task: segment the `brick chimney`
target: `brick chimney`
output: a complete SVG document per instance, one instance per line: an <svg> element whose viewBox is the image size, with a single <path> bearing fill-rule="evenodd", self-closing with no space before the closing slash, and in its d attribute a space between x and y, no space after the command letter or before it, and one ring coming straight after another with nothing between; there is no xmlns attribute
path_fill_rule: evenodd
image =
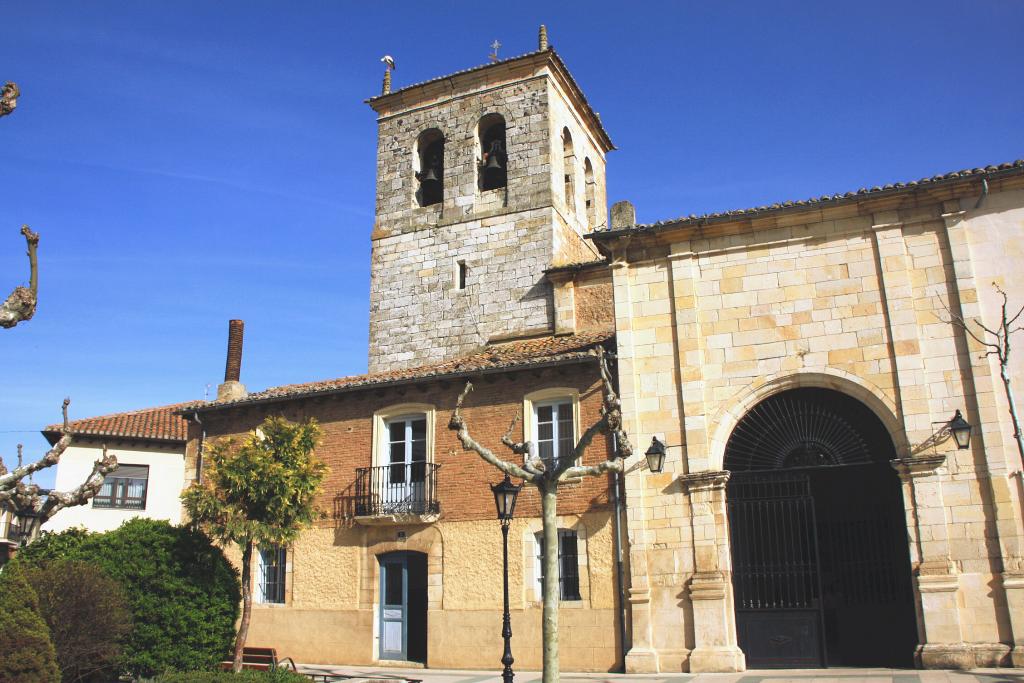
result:
<svg viewBox="0 0 1024 683"><path fill-rule="evenodd" d="M246 388L240 381L240 373L243 344L244 322L240 320L230 320L227 355L224 382L218 386L217 395L217 401L241 399L247 396Z"/></svg>

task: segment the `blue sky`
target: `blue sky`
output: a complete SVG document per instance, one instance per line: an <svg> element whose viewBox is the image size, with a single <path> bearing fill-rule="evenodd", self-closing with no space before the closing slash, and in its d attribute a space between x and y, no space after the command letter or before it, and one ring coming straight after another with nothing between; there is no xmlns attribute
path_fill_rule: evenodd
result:
<svg viewBox="0 0 1024 683"><path fill-rule="evenodd" d="M506 57L535 49L538 24L546 22L551 38L619 147L608 160L609 199L632 199L641 222L809 197L1024 157L1024 103L1019 54L1024 2L695 3L545 2L490 3L197 2L4 2L0 79L19 82L23 94L15 114L0 120L0 287L4 294L28 277L20 224L40 231L41 302L34 320L0 333L0 453L10 465L19 441L34 458L47 446L36 430L58 418L61 398L71 395L74 418L201 398L222 379L228 318L247 321L242 377L250 389L365 372L370 234L373 220L376 120L363 100L379 92L382 54L396 57L395 87L484 63L494 38Z"/></svg>

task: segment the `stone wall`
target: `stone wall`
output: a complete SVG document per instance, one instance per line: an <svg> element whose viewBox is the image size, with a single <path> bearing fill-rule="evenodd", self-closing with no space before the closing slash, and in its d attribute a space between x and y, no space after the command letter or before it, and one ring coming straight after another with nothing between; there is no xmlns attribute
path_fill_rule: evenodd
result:
<svg viewBox="0 0 1024 683"><path fill-rule="evenodd" d="M594 171L594 216L604 216L604 159L585 122L556 83L546 60L522 62L457 78L449 91L416 90L403 95L403 102L381 109L378 121L377 214L372 238L369 355L370 372L420 365L461 355L482 346L490 338L554 329L551 290L542 273L550 264L595 260L596 250L580 237L586 229L584 158L589 158ZM481 155L477 128L482 116L500 114L506 122L507 188L487 191L479 190L478 167ZM444 202L424 207L417 205L417 138L428 129L437 129L445 136ZM561 130L568 126L580 152L572 173L577 176L575 210L568 213L562 200ZM467 268L466 289L457 287L460 262Z"/></svg>
<svg viewBox="0 0 1024 683"><path fill-rule="evenodd" d="M627 477L632 573L634 648L628 659L632 670L730 670L744 666L736 644L729 581L730 554L724 504L724 479L715 484L729 436L739 419L762 399L790 387L817 386L844 392L870 407L888 429L901 462L909 546L916 579L922 663L926 666L1005 665L1011 645L1020 646L1024 625L1010 607L1020 589L1020 491L1016 448L1011 439L998 371L980 347L949 321L949 311L992 322L996 302L987 281L1000 281L1020 307L1024 297L1018 260L1024 243L1023 196L1020 177L995 182L980 209L975 186L873 202L866 201L691 229L670 230L624 245L611 244L621 389L628 430L638 444L657 436L670 446L664 474L634 471ZM958 408L975 427L971 449L963 451L933 436ZM1013 381L1024 386L1019 364Z"/></svg>

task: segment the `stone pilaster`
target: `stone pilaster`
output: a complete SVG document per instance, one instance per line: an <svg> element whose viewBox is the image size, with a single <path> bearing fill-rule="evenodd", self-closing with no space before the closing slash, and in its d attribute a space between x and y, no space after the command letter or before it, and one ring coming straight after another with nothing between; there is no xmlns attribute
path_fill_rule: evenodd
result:
<svg viewBox="0 0 1024 683"><path fill-rule="evenodd" d="M702 471L679 477L690 499L694 546L695 571L688 587L694 615L694 649L690 652L689 667L691 672L736 672L745 670L745 656L737 645L730 570L727 513L725 503L725 487L730 473L726 471Z"/></svg>
<svg viewBox="0 0 1024 683"><path fill-rule="evenodd" d="M1002 587L1005 592L1008 612L1013 635L1013 647L1010 653L1012 667L1024 667L1024 558L1010 558L1009 561L1004 560L1005 570L1002 575Z"/></svg>
<svg viewBox="0 0 1024 683"><path fill-rule="evenodd" d="M944 453L901 458L893 461L892 465L899 474L903 487L908 529L912 532L915 573L915 590L918 601L919 633L920 640L918 655L922 667L932 669L968 669L975 665L974 655L964 641L957 598L959 579L949 554L948 528L942 496L942 480L946 475Z"/></svg>

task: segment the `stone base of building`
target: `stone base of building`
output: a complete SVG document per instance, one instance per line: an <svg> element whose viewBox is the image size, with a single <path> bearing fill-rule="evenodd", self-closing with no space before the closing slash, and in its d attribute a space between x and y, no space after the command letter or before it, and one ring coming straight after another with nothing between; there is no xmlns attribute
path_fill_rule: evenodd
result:
<svg viewBox="0 0 1024 683"><path fill-rule="evenodd" d="M1024 668L1024 646L1019 645L1014 647L1010 654L1010 666L1018 668Z"/></svg>
<svg viewBox="0 0 1024 683"><path fill-rule="evenodd" d="M690 654L689 667L690 673L719 673L740 672L746 670L744 653L737 647L719 647L714 648L696 648Z"/></svg>
<svg viewBox="0 0 1024 683"><path fill-rule="evenodd" d="M684 648L682 649L659 649L657 654L659 673L687 672L691 653L689 649Z"/></svg>
<svg viewBox="0 0 1024 683"><path fill-rule="evenodd" d="M973 644L970 646L974 656L974 666L977 668L993 668L1011 666L1010 646L1000 643L991 644L986 643L984 644Z"/></svg>
<svg viewBox="0 0 1024 683"><path fill-rule="evenodd" d="M919 648L918 654L922 669L947 669L966 670L975 667L975 656L970 646L963 644L927 644Z"/></svg>
<svg viewBox="0 0 1024 683"><path fill-rule="evenodd" d="M625 672L630 674L649 673L660 673L657 654L652 649L643 649L633 648L625 655Z"/></svg>

